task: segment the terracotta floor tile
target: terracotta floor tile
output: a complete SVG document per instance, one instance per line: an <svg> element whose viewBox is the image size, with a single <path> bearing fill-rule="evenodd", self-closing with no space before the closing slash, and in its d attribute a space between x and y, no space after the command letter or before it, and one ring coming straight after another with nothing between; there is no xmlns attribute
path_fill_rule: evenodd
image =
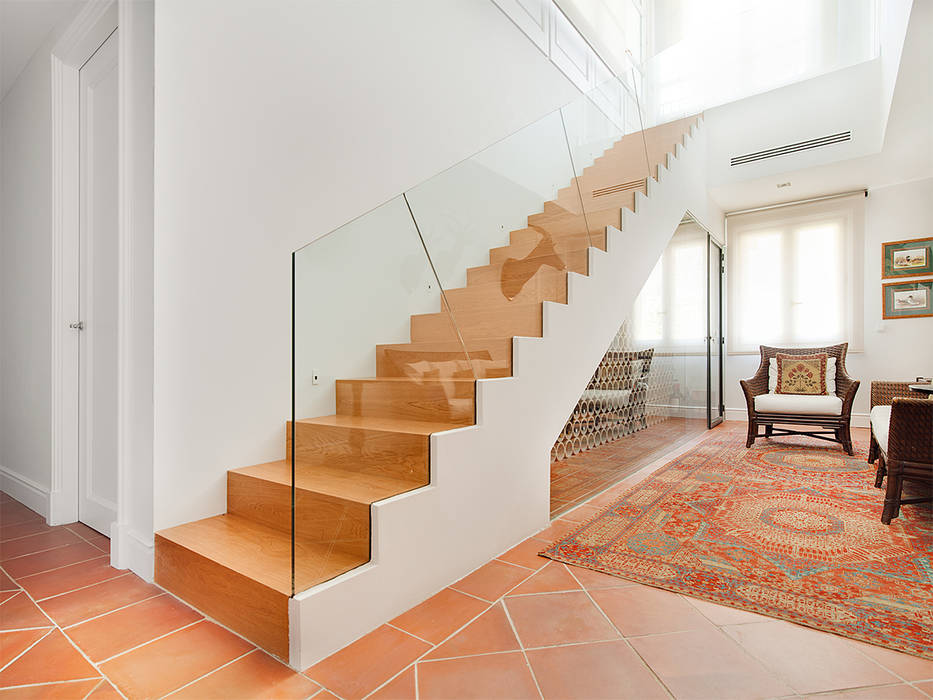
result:
<svg viewBox="0 0 933 700"><path fill-rule="evenodd" d="M399 630L384 625L305 671L305 675L348 700L361 698L391 678L431 648L430 645Z"/></svg>
<svg viewBox="0 0 933 700"><path fill-rule="evenodd" d="M622 640L609 642L556 647L527 651L528 659L545 699L588 700L626 698L669 698L668 693L642 661Z"/></svg>
<svg viewBox="0 0 933 700"><path fill-rule="evenodd" d="M10 500L0 504L0 527L4 527L36 519L43 520L42 516L15 500Z"/></svg>
<svg viewBox="0 0 933 700"><path fill-rule="evenodd" d="M109 556L97 556L96 558L50 571L21 578L19 584L37 600L59 595L83 587L125 575L127 571L111 568Z"/></svg>
<svg viewBox="0 0 933 700"><path fill-rule="evenodd" d="M87 540L93 545L98 548L102 551L109 555L110 553L110 547L111 543L109 538L102 536L98 536L98 537Z"/></svg>
<svg viewBox="0 0 933 700"><path fill-rule="evenodd" d="M524 657L521 653L505 653L457 659L423 662L418 664L418 687L420 700L447 700L454 698L461 700L475 699L482 700L540 698L535 683Z"/></svg>
<svg viewBox="0 0 933 700"><path fill-rule="evenodd" d="M914 683L914 686L931 697L933 697L933 680L921 682Z"/></svg>
<svg viewBox="0 0 933 700"><path fill-rule="evenodd" d="M194 622L202 618L198 612L169 595L163 594L68 628L67 634L87 655L93 662L99 662Z"/></svg>
<svg viewBox="0 0 933 700"><path fill-rule="evenodd" d="M109 681L103 679L91 694L87 696L86 700L122 700L122 697Z"/></svg>
<svg viewBox="0 0 933 700"><path fill-rule="evenodd" d="M799 693L812 693L864 686L897 683L899 679L863 655L843 638L781 621L770 621L758 623L722 627L726 632L775 674Z"/></svg>
<svg viewBox="0 0 933 700"><path fill-rule="evenodd" d="M551 561L537 573L510 592L510 595L518 595L575 590L579 590L581 586L574 577L570 575L565 565L555 561Z"/></svg>
<svg viewBox="0 0 933 700"><path fill-rule="evenodd" d="M392 620L391 624L420 638L436 644L440 642L486 609L488 604L452 589L448 588Z"/></svg>
<svg viewBox="0 0 933 700"><path fill-rule="evenodd" d="M100 683L99 679L72 681L15 688L0 688L0 700L75 700L79 698L83 698Z"/></svg>
<svg viewBox="0 0 933 700"><path fill-rule="evenodd" d="M580 527L580 523L559 519L552 522L549 527L535 534L534 538L549 544L557 541L563 538L570 532Z"/></svg>
<svg viewBox="0 0 933 700"><path fill-rule="evenodd" d="M514 565L496 560L492 560L464 578L451 585L453 589L479 597L491 602L495 601L531 575L533 571L527 568Z"/></svg>
<svg viewBox="0 0 933 700"><path fill-rule="evenodd" d="M712 623L676 593L641 585L628 587L596 590L591 591L591 596L625 637L633 636L664 633L711 627Z"/></svg>
<svg viewBox="0 0 933 700"><path fill-rule="evenodd" d="M893 673L908 681L915 681L933 679L933 661L926 659L865 643L849 640L853 646Z"/></svg>
<svg viewBox="0 0 933 700"><path fill-rule="evenodd" d="M0 606L7 600L11 598L19 593L19 588L14 590L4 591L0 591Z"/></svg>
<svg viewBox="0 0 933 700"><path fill-rule="evenodd" d="M367 700L415 700L416 696L414 666L412 666L390 682L368 697Z"/></svg>
<svg viewBox="0 0 933 700"><path fill-rule="evenodd" d="M767 698L793 695L793 690L769 672L759 663L747 655L740 646L713 626L706 629L634 638L629 640L635 649L676 698L694 698L706 700L710 698Z"/></svg>
<svg viewBox="0 0 933 700"><path fill-rule="evenodd" d="M0 633L0 669L21 653L44 636L49 633L50 628L10 631Z"/></svg>
<svg viewBox="0 0 933 700"><path fill-rule="evenodd" d="M547 563L548 559L540 556L539 553L544 549L544 545L539 541L532 538L529 538L498 557L499 560L534 569L539 569Z"/></svg>
<svg viewBox="0 0 933 700"><path fill-rule="evenodd" d="M42 600L42 609L60 626L66 627L116 609L160 594L163 590L145 582L134 574L130 573L123 576L54 597Z"/></svg>
<svg viewBox="0 0 933 700"><path fill-rule="evenodd" d="M49 531L18 538L0 543L0 561L7 561L14 558L82 541L78 536L66 529L53 529Z"/></svg>
<svg viewBox="0 0 933 700"><path fill-rule="evenodd" d="M520 650L519 645L501 602L495 605L462 630L432 651L426 658L430 659L449 658L487 653Z"/></svg>
<svg viewBox="0 0 933 700"><path fill-rule="evenodd" d="M213 623L205 620L121 655L101 665L101 671L128 697L160 697L241 656L254 648L251 644Z"/></svg>
<svg viewBox="0 0 933 700"><path fill-rule="evenodd" d="M585 568L571 565L567 565L568 570L580 583L586 590L594 590L602 588L613 588L640 585L633 581Z"/></svg>
<svg viewBox="0 0 933 700"><path fill-rule="evenodd" d="M0 672L0 687L91 678L96 678L100 676L96 669L75 649L59 630L55 629L24 654Z"/></svg>
<svg viewBox="0 0 933 700"><path fill-rule="evenodd" d="M3 571L0 569L0 591L16 590L19 589L19 585Z"/></svg>
<svg viewBox="0 0 933 700"><path fill-rule="evenodd" d="M43 572L100 556L100 550L89 543L83 541L46 551L20 557L4 563L4 568L9 575L15 579Z"/></svg>
<svg viewBox="0 0 933 700"><path fill-rule="evenodd" d="M17 538L51 531L55 529L40 518L41 519L32 519L22 523L0 527L0 541L5 541Z"/></svg>
<svg viewBox="0 0 933 700"><path fill-rule="evenodd" d="M727 625L769 621L773 619L763 615L687 596L683 596L686 601L698 610L715 625Z"/></svg>
<svg viewBox="0 0 933 700"><path fill-rule="evenodd" d="M602 509L586 504L588 505L582 505L562 514L561 518L569 521L581 523L588 521L600 513Z"/></svg>
<svg viewBox="0 0 933 700"><path fill-rule="evenodd" d="M100 537L104 535L83 523L79 522L75 522L62 526L82 538L89 540L96 537Z"/></svg>
<svg viewBox="0 0 933 700"><path fill-rule="evenodd" d="M195 700L214 698L221 700L236 698L245 700L249 698L264 699L299 699L306 698L319 690L320 686L260 650L256 650L244 657L175 692L170 698L188 698Z"/></svg>
<svg viewBox="0 0 933 700"><path fill-rule="evenodd" d="M620 637L616 631L583 591L514 597L504 600L522 645L526 648L580 642L603 641Z"/></svg>
<svg viewBox="0 0 933 700"><path fill-rule="evenodd" d="M835 692L813 696L823 700L926 700L926 695L906 684L900 684L891 686L862 688Z"/></svg>
<svg viewBox="0 0 933 700"><path fill-rule="evenodd" d="M339 698L326 690L322 690L317 694L313 696L313 700L340 700Z"/></svg>
<svg viewBox="0 0 933 700"><path fill-rule="evenodd" d="M54 625L30 599L25 593L19 592L0 606L0 629L7 630L41 627L49 627Z"/></svg>

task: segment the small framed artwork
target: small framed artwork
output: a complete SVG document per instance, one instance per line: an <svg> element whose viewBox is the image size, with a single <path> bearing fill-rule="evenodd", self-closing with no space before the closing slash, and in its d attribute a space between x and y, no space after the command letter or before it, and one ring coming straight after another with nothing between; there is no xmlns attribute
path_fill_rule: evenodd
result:
<svg viewBox="0 0 933 700"><path fill-rule="evenodd" d="M883 285L883 319L889 319L933 316L933 280L920 280L913 282L889 283Z"/></svg>
<svg viewBox="0 0 933 700"><path fill-rule="evenodd" d="M883 249L882 262L882 278L888 278L908 277L915 276L933 274L933 238L921 238L899 241L887 242L882 244Z"/></svg>

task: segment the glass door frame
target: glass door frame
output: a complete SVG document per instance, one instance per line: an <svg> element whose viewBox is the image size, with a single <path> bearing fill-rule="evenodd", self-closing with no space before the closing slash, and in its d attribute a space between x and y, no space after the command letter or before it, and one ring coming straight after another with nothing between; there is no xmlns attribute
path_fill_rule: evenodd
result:
<svg viewBox="0 0 933 700"><path fill-rule="evenodd" d="M709 430L724 421L723 379L723 291L724 257L723 247L708 231L707 236L707 424ZM718 395L717 413L714 417L712 391L712 360L714 320L710 293L715 283L717 291L718 305L718 325L715 336L718 340ZM718 252L717 280L712 279L713 248Z"/></svg>

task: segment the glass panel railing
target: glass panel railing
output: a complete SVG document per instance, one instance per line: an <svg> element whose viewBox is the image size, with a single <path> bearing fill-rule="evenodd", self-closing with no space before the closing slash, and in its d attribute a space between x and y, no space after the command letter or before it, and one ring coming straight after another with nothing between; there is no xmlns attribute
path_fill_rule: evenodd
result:
<svg viewBox="0 0 933 700"><path fill-rule="evenodd" d="M604 355L552 448L551 513L553 517L597 494L706 430L707 379L706 324L707 283L706 232L692 220L685 219L669 242Z"/></svg>
<svg viewBox="0 0 933 700"><path fill-rule="evenodd" d="M607 226L621 227L623 208L633 208L638 190L643 193L661 158L654 160L645 132L633 126L643 121L635 92L613 77L585 95L294 253L293 260L293 405L286 464L292 497L293 591L301 591L370 560L370 507L373 502L429 484L429 438L432 433L475 423L475 380L512 375L512 339L516 336L543 336L543 301L567 303L568 272L588 274L590 247L607 248Z"/></svg>
<svg viewBox="0 0 933 700"><path fill-rule="evenodd" d="M441 289L404 196L399 196L293 253L293 410L288 432L287 478L292 488L293 592L302 591L370 560L370 503L429 484L428 454L430 433L475 423L475 384L472 368L450 314L446 312Z"/></svg>

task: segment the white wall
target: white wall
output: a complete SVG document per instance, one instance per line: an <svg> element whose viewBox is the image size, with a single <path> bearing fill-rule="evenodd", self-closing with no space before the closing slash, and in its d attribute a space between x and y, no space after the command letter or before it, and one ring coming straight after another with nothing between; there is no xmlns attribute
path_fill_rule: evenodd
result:
<svg viewBox="0 0 933 700"><path fill-rule="evenodd" d="M155 529L223 512L225 470L284 456L284 424L290 405L290 252L573 99L577 91L491 2L477 0L314 3L297 0L161 1L156 6L156 64L154 448ZM353 266L350 258L333 265Z"/></svg>
<svg viewBox="0 0 933 700"><path fill-rule="evenodd" d="M933 318L899 319L882 320L881 297L881 242L930 236L933 217L933 177L907 183L872 189L866 204L866 218L864 244L864 353L849 353L846 364L850 375L862 381L853 408L853 425L867 425L871 380L911 380L919 376L933 376L933 354L930 350L933 339ZM744 418L745 401L737 381L753 376L758 366L759 356L727 355L725 359L724 382L724 396L729 418Z"/></svg>
<svg viewBox="0 0 933 700"><path fill-rule="evenodd" d="M34 55L0 104L2 142L0 224L0 388L0 487L40 512L47 515L51 470L51 452L49 438L51 423L51 167L51 66L49 56L51 43L49 39Z"/></svg>
<svg viewBox="0 0 933 700"><path fill-rule="evenodd" d="M876 59L717 107L705 112L710 148L708 168L711 191L717 197L719 190L741 181L751 180L878 152L882 147L883 132L879 97L881 90L881 61ZM849 130L853 133L851 141L735 166L729 165L732 157L808 140Z"/></svg>

